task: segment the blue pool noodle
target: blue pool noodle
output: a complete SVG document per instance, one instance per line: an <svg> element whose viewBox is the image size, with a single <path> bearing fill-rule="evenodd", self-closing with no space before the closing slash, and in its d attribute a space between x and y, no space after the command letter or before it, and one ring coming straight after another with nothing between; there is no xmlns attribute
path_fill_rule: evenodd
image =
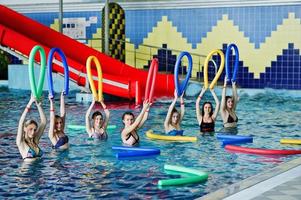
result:
<svg viewBox="0 0 301 200"><path fill-rule="evenodd" d="M220 140L231 139L229 140L240 139L244 139L248 138L249 139L253 139L253 137L251 136L235 135L229 135L221 134L217 134L216 138Z"/></svg>
<svg viewBox="0 0 301 200"><path fill-rule="evenodd" d="M160 154L160 150L156 150L158 151L132 151L118 152L116 155L117 158L134 157L143 156L147 156L158 155Z"/></svg>
<svg viewBox="0 0 301 200"><path fill-rule="evenodd" d="M66 57L62 50L58 48L52 48L48 54L47 67L48 82L49 92L50 97L53 98L54 96L53 82L52 75L52 64L55 51L56 52L60 55L64 68L64 78L65 76L64 85L64 92L63 90L64 95L68 95L69 91L69 70L67 62Z"/></svg>
<svg viewBox="0 0 301 200"><path fill-rule="evenodd" d="M238 48L235 44L232 44L228 45L228 46L226 50L225 62L226 74L227 79L230 79L229 64L229 58L232 46L234 49L235 53L235 57L234 68L231 81L234 82L236 82L236 78L238 70L239 64L239 53Z"/></svg>
<svg viewBox="0 0 301 200"><path fill-rule="evenodd" d="M160 151L160 150L155 148L139 147L123 146L112 146L112 149L115 150L131 151L141 152L156 151Z"/></svg>
<svg viewBox="0 0 301 200"><path fill-rule="evenodd" d="M225 146L223 145L234 144L240 144L247 143L251 143L253 142L253 138L243 138L239 139L228 139L222 140L222 145Z"/></svg>
<svg viewBox="0 0 301 200"><path fill-rule="evenodd" d="M174 78L175 86L177 93L178 97L180 97L185 91L189 81L191 75L192 69L192 59L191 55L187 52L183 51L184 52L181 52L177 59L174 70ZM178 79L178 75L180 63L182 59L185 56L187 56L188 60L188 74L187 72L186 77L183 82L179 85L180 84Z"/></svg>

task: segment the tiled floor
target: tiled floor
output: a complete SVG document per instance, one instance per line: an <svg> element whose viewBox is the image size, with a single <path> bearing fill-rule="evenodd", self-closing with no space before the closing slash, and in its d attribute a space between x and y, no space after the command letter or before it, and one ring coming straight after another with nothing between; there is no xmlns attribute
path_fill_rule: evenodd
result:
<svg viewBox="0 0 301 200"><path fill-rule="evenodd" d="M299 176L299 177L275 187L268 191L252 199L253 200L300 200L301 198L301 176Z"/></svg>
<svg viewBox="0 0 301 200"><path fill-rule="evenodd" d="M267 171L246 179L240 182L236 183L204 196L198 199L207 200L217 200L221 199L228 200L301 200L301 158L298 158L278 166Z"/></svg>
<svg viewBox="0 0 301 200"><path fill-rule="evenodd" d="M270 200L276 200L301 199L301 190L297 190L296 186L300 188L301 186L301 166L297 166L285 172L276 175L272 177L247 188L225 198L225 200L242 200L240 199L249 200L263 200L261 199ZM285 196L287 198L282 198ZM296 197L299 196L299 198Z"/></svg>

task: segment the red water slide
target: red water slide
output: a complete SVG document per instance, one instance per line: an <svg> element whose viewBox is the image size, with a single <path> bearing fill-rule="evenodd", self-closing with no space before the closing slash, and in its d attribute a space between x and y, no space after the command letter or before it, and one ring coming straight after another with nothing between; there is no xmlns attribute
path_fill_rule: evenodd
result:
<svg viewBox="0 0 301 200"><path fill-rule="evenodd" d="M66 56L70 72L70 78L80 86L85 86L86 82L86 59L91 55L95 56L99 59L103 73L103 92L112 95L132 99L136 99L136 102L141 102L141 99L144 94L147 77L148 72L140 69L136 69L104 54L54 30L21 14L18 13L13 10L2 5L0 5L0 45L11 49L28 57L32 48L36 45L43 46L47 54L51 48L56 47L62 49ZM173 94L174 86L174 80L173 75L158 74L155 89L155 97L169 96ZM59 61L61 57L54 57L58 61L53 66L53 71L63 73L63 68ZM97 78L97 74L95 66L92 66L92 73L96 81ZM35 59L39 63L39 55L37 54Z"/></svg>

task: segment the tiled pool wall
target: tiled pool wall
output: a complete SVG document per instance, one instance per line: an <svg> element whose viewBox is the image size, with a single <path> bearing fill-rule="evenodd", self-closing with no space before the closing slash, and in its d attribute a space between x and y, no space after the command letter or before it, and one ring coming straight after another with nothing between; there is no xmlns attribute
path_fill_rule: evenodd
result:
<svg viewBox="0 0 301 200"><path fill-rule="evenodd" d="M128 5L125 9L126 39L126 63L139 68L147 68L153 55L159 58L159 70L163 72L172 71L179 51L187 51L193 54L206 55L215 49L221 49L225 52L228 44L233 43L239 47L239 67L237 79L238 85L243 88L263 88L267 87L277 89L292 89L297 90L301 89L301 58L300 54L301 42L301 3L268 6L264 5L240 6L222 5L214 7L199 6L183 8L183 4L168 5L168 1L164 1L165 7L158 7L132 8ZM102 17L102 6L89 11L80 6L75 9L67 9L64 13L64 20L80 23L84 28L83 34L86 39L87 45L92 45L92 38L101 38ZM48 11L46 7L42 11L26 11L25 15L55 29L58 29L58 12ZM203 63L205 58L193 55L194 64L192 77L203 78ZM214 77L214 68L209 66L209 79ZM149 45L159 47L155 51L145 47ZM221 59L217 56L212 57L218 65ZM101 50L101 41L98 45L93 46ZM231 66L235 56L233 54L230 62ZM223 72L220 81L225 76ZM168 48L168 52L161 48Z"/></svg>

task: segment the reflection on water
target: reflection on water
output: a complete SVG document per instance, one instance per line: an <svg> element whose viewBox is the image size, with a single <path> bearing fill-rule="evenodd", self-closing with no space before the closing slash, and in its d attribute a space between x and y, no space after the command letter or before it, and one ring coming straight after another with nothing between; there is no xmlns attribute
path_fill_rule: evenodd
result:
<svg viewBox="0 0 301 200"><path fill-rule="evenodd" d="M219 142L215 137L216 133L200 134L195 114L195 98L186 98L186 111L182 126L186 135L198 137L198 141L191 143L180 143L152 140L147 139L144 134L146 130L152 129L157 132L164 132L163 123L168 107L171 101L167 100L155 103L151 109L149 119L139 133L141 140L141 146L160 148L162 154L147 159L143 158L127 160L118 160L110 147L121 144L120 131L122 127L121 116L123 112L134 109L134 115L138 114L140 110L127 103L107 103L108 107L112 108L110 124L118 125L116 129L109 131L109 139L105 141L88 140L86 131L74 130L65 130L70 139L70 149L65 151L58 151L51 148L51 144L47 136L48 126L41 140L40 146L45 153L42 158L30 163L23 162L16 146L15 140L18 121L21 114L29 99L29 92L2 90L0 89L0 181L0 195L4 198L11 198L22 197L26 199L41 198L46 196L51 199L77 198L146 199L174 198L193 199L250 176L271 168L294 157L266 157L262 156L230 153L224 150ZM250 135L254 136L254 143L243 144L250 147L282 149L280 148L295 149L299 147L292 145L281 145L278 141L282 138L299 137L301 127L300 122L301 98L270 93L251 96L245 95L241 96L237 109L239 120L237 130L227 130L223 129L222 121L219 116L215 127L220 132L229 134ZM165 163L195 168L209 173L209 179L206 183L163 188L157 188L157 181L179 176L165 173L163 167ZM67 124L84 124L84 117L89 105L75 102L75 97L71 95L66 98ZM38 119L36 108L29 113L32 118ZM45 98L43 107L48 115L49 105ZM209 95L203 99L213 101ZM54 99L57 104L58 108L58 99Z"/></svg>
<svg viewBox="0 0 301 200"><path fill-rule="evenodd" d="M236 127L231 128L229 127L225 128L227 127L224 127L218 131L216 132L220 134L231 135L237 135L238 133L238 128Z"/></svg>

